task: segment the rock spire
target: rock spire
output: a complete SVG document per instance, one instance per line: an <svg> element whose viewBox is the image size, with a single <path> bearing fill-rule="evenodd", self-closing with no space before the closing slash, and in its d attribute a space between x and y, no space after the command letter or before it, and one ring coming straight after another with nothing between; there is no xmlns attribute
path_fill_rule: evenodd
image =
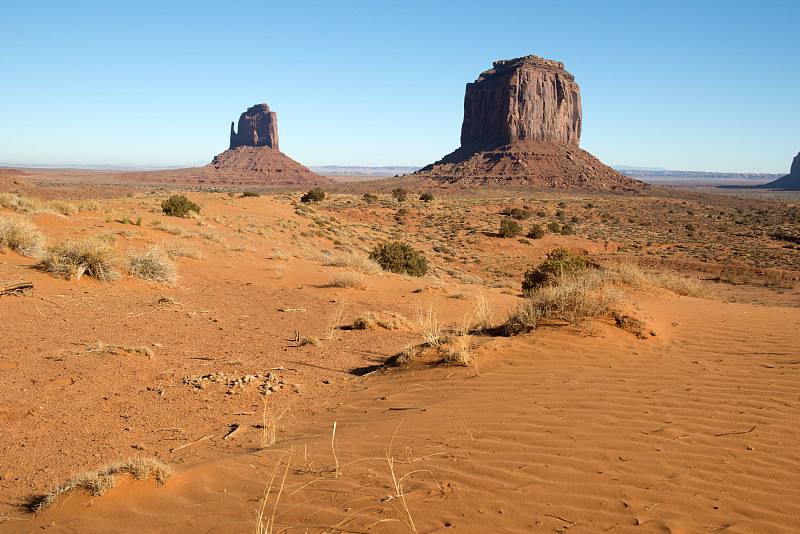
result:
<svg viewBox="0 0 800 534"><path fill-rule="evenodd" d="M234 128L234 122L231 123L230 140L230 150L243 146L256 147L266 146L278 150L277 113L270 111L268 104L258 104L249 108L240 115L238 122L238 134Z"/></svg>

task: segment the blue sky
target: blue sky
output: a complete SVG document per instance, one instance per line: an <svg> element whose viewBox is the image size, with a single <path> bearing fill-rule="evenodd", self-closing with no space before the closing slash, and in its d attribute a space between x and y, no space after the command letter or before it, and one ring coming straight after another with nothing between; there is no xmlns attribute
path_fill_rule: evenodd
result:
<svg viewBox="0 0 800 534"><path fill-rule="evenodd" d="M657 2L421 1L384 2L355 0L202 2L25 1L0 4L3 29L0 33L0 161L25 163L173 165L206 162L227 148L230 123L250 105L265 102L277 113L281 150L305 165L426 165L458 147L465 85L497 61L531 54L562 61L581 87L584 121L581 146L606 163L731 172L786 172L800 147L800 4L797 0L752 2L726 1Z"/></svg>

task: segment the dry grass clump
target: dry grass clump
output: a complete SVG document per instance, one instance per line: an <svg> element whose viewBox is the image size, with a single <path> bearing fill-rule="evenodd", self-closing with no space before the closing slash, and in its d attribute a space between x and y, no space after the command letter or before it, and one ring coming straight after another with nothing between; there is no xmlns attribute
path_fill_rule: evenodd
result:
<svg viewBox="0 0 800 534"><path fill-rule="evenodd" d="M41 203L37 198L24 197L11 193L0 193L0 207L10 208L18 212L31 212L41 210Z"/></svg>
<svg viewBox="0 0 800 534"><path fill-rule="evenodd" d="M21 217L15 216L9 216L5 217L0 217L0 251L7 249L11 250L28 257L36 258L41 254L45 239L43 235L38 231L35 225Z"/></svg>
<svg viewBox="0 0 800 534"><path fill-rule="evenodd" d="M328 285L330 287L352 288L359 289L364 289L366 286L366 282L363 274L354 271L347 270L335 273L332 273L329 278Z"/></svg>
<svg viewBox="0 0 800 534"><path fill-rule="evenodd" d="M174 283L176 278L176 268L174 263L163 249L156 247L151 247L143 251L134 251L132 250L128 252L128 269L131 274L138 277L159 282Z"/></svg>
<svg viewBox="0 0 800 534"><path fill-rule="evenodd" d="M412 328L411 322L405 317L399 313L386 311L378 312L373 312L369 311L363 313L355 318L351 328L358 330L383 328L389 330L403 330Z"/></svg>
<svg viewBox="0 0 800 534"><path fill-rule="evenodd" d="M150 348L143 346L133 347L121 345L111 345L100 341L98 341L88 346L86 349L80 351L64 352L57 354L54 358L57 362L73 356L81 356L89 354L116 354L120 352L127 355L144 356L151 360L154 356L153 352Z"/></svg>
<svg viewBox="0 0 800 534"><path fill-rule="evenodd" d="M598 317L614 313L624 301L624 294L612 285L609 275L597 270L587 270L578 274L564 275L551 279L549 285L540 287L531 292L526 300L507 320L501 328L507 334L523 333L535 330L542 320L555 320L573 324L590 323Z"/></svg>
<svg viewBox="0 0 800 534"><path fill-rule="evenodd" d="M178 257L185 257L191 259L202 259L202 254L194 247L186 243L179 241L174 241L165 245L165 251L169 257L173 260Z"/></svg>
<svg viewBox="0 0 800 534"><path fill-rule="evenodd" d="M159 486L165 484L172 473L170 466L156 458L146 457L135 457L122 462L107 465L88 473L82 473L69 479L65 484L57 486L49 494L42 496L31 503L32 512L37 513L50 507L58 497L78 489L82 489L88 492L93 496L100 496L108 490L114 488L117 482L117 475L129 473L137 480L143 480L152 476Z"/></svg>
<svg viewBox="0 0 800 534"><path fill-rule="evenodd" d="M402 350L398 353L390 357L385 361L384 365L389 366L395 366L407 364L412 362L418 357L418 353L413 345L408 345Z"/></svg>
<svg viewBox="0 0 800 534"><path fill-rule="evenodd" d="M443 334L442 327L438 320L431 304L426 312L422 309L417 309L417 321L419 325L420 332L425 342L425 344L433 348L437 348L440 346Z"/></svg>
<svg viewBox="0 0 800 534"><path fill-rule="evenodd" d="M713 299L717 297L716 293L712 289L707 287L697 279L685 277L670 273L661 273L654 276L652 280L654 284L679 295L707 299Z"/></svg>
<svg viewBox="0 0 800 534"><path fill-rule="evenodd" d="M374 276L380 274L382 270L381 266L376 262L365 255L354 252L326 256L323 261L324 265L343 267L368 275Z"/></svg>
<svg viewBox="0 0 800 534"><path fill-rule="evenodd" d="M69 279L73 277L79 279L84 273L100 281L112 281L120 278L115 268L120 264L114 244L115 236L107 234L98 234L79 240L69 239L59 244L48 246L36 267L53 275Z"/></svg>
<svg viewBox="0 0 800 534"><path fill-rule="evenodd" d="M76 205L66 201L56 199L48 202L47 207L55 212L66 216L70 216L78 213L78 208Z"/></svg>
<svg viewBox="0 0 800 534"><path fill-rule="evenodd" d="M154 229L164 231L171 234L180 236L184 233L184 229L182 227L175 225L165 224L163 221L157 220L151 223L151 224Z"/></svg>
<svg viewBox="0 0 800 534"><path fill-rule="evenodd" d="M451 339L450 345L445 357L445 363L454 363L466 366L472 365L475 359L472 353L472 347L471 336L464 330L463 330Z"/></svg>

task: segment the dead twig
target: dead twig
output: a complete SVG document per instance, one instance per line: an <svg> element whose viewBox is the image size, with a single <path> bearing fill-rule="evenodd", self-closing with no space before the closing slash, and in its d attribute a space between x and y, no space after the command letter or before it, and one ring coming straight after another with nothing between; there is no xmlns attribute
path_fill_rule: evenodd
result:
<svg viewBox="0 0 800 534"><path fill-rule="evenodd" d="M744 431L738 431L715 434L715 437L717 437L729 435L736 435L747 434L752 432L755 430L756 426L754 425L753 427L748 430Z"/></svg>
<svg viewBox="0 0 800 534"><path fill-rule="evenodd" d="M171 452L175 452L184 448L194 445L210 438L214 436L211 434L198 439L192 442L190 442L174 448L169 451Z"/></svg>

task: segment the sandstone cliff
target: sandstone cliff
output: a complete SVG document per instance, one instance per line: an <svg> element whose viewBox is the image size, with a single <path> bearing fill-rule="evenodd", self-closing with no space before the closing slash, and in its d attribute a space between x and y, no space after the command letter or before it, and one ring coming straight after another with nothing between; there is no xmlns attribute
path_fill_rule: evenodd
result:
<svg viewBox="0 0 800 534"><path fill-rule="evenodd" d="M251 107L241 114L238 121L238 134L234 128L234 122L231 123L230 142L229 150L242 146L257 147L265 146L279 150L276 112L271 112L268 104L259 104Z"/></svg>
<svg viewBox="0 0 800 534"><path fill-rule="evenodd" d="M461 135L461 146L476 150L489 149L522 141L545 141L558 144L578 146L580 141L582 113L579 88L572 75L565 70L563 63L531 55L525 57L493 63L493 68L482 73L475 82L467 84L464 102L464 116Z"/></svg>
<svg viewBox="0 0 800 534"><path fill-rule="evenodd" d="M460 148L414 174L422 178L429 178L444 185L467 186L499 186L506 185L540 187L627 190L645 189L647 185L613 170L579 147L582 123L582 112L579 88L571 74L564 69L563 63L532 55L520 58L494 62L494 67L466 86Z"/></svg>

